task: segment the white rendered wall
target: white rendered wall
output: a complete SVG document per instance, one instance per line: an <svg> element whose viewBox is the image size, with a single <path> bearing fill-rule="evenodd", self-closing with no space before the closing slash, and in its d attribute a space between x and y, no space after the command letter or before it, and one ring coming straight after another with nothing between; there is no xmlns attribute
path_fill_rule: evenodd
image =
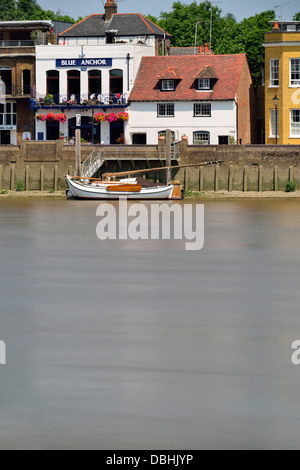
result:
<svg viewBox="0 0 300 470"><path fill-rule="evenodd" d="M129 91L132 88L142 57L155 55L155 46L126 44L110 44L99 46L82 46L77 45L67 46L56 45L36 46L36 87L38 95L46 95L46 81L47 71L56 70L60 71L60 95L67 95L67 74L68 70L80 70L81 84L81 94L84 95L88 93L88 71L94 69L101 70L102 74L102 94L109 94L109 72L113 69L123 69L123 85L124 93L128 92L127 61L127 54L130 53L129 80ZM81 71L80 68L73 67L69 67L56 68L56 59L72 59L79 58L83 51L84 59L101 58L112 58L112 67L87 67L85 71Z"/></svg>
<svg viewBox="0 0 300 470"><path fill-rule="evenodd" d="M147 133L147 144L158 144L158 132L168 129L175 131L176 139L180 139L183 134L188 135L189 144L193 144L193 133L199 131L205 131L210 133L210 144L214 145L218 145L218 136L230 136L237 139L236 118L236 105L234 101L216 101L211 103L211 117L194 117L194 102L175 102L175 117L157 117L157 102L132 102L128 108L129 116L129 120L128 124L125 128L125 138L128 143L132 143L132 134L139 133Z"/></svg>

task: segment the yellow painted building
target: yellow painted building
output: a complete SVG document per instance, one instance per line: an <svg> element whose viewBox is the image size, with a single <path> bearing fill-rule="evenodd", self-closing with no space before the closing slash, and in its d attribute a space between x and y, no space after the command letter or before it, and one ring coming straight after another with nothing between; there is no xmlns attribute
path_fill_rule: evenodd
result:
<svg viewBox="0 0 300 470"><path fill-rule="evenodd" d="M272 31L265 34L265 76L264 84L265 88L265 143L270 144L293 145L300 145L300 22L295 21L291 22L274 22ZM276 135L276 123L277 125L277 138Z"/></svg>

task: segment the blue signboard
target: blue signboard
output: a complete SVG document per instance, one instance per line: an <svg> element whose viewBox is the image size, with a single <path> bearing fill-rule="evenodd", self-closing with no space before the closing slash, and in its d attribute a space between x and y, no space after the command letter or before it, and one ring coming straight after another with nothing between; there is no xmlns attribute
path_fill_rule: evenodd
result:
<svg viewBox="0 0 300 470"><path fill-rule="evenodd" d="M94 58L90 59L82 58L80 59L56 59L56 66L57 68L68 67L111 67L112 65L112 59L110 58Z"/></svg>

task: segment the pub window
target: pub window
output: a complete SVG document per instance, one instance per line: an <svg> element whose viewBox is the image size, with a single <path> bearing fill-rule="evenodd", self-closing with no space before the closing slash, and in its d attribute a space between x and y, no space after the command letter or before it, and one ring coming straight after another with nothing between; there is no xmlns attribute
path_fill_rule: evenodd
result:
<svg viewBox="0 0 300 470"><path fill-rule="evenodd" d="M90 98L94 94L96 98L100 93L101 95L101 71L99 70L90 70L88 73L88 84L89 96Z"/></svg>
<svg viewBox="0 0 300 470"><path fill-rule="evenodd" d="M80 71L76 70L69 70L67 73L67 82L68 96L68 100L75 100L80 103Z"/></svg>
<svg viewBox="0 0 300 470"><path fill-rule="evenodd" d="M197 82L197 89L200 90L207 90L211 89L211 83L210 79L204 78L199 78Z"/></svg>
<svg viewBox="0 0 300 470"><path fill-rule="evenodd" d="M123 94L123 70L119 69L115 69L110 71L110 94Z"/></svg>
<svg viewBox="0 0 300 470"><path fill-rule="evenodd" d="M53 95L54 99L54 102L58 104L59 102L59 71L55 70L49 70L51 71L47 71L47 79L46 77L47 83L47 88L46 86L47 91L47 95Z"/></svg>
<svg viewBox="0 0 300 470"><path fill-rule="evenodd" d="M279 60L277 59L271 59L270 64L270 86L279 86Z"/></svg>

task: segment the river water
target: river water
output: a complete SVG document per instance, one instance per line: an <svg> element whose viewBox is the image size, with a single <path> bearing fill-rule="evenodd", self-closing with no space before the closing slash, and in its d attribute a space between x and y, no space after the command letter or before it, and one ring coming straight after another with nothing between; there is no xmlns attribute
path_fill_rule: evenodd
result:
<svg viewBox="0 0 300 470"><path fill-rule="evenodd" d="M0 339L6 343L8 364L0 366L0 449L247 449L300 448L300 366L292 365L292 342L300 338L300 200L225 200L205 202L205 245L201 251L186 251L181 240L160 241L100 240L96 237L96 202L55 200L2 200L0 204Z"/></svg>

